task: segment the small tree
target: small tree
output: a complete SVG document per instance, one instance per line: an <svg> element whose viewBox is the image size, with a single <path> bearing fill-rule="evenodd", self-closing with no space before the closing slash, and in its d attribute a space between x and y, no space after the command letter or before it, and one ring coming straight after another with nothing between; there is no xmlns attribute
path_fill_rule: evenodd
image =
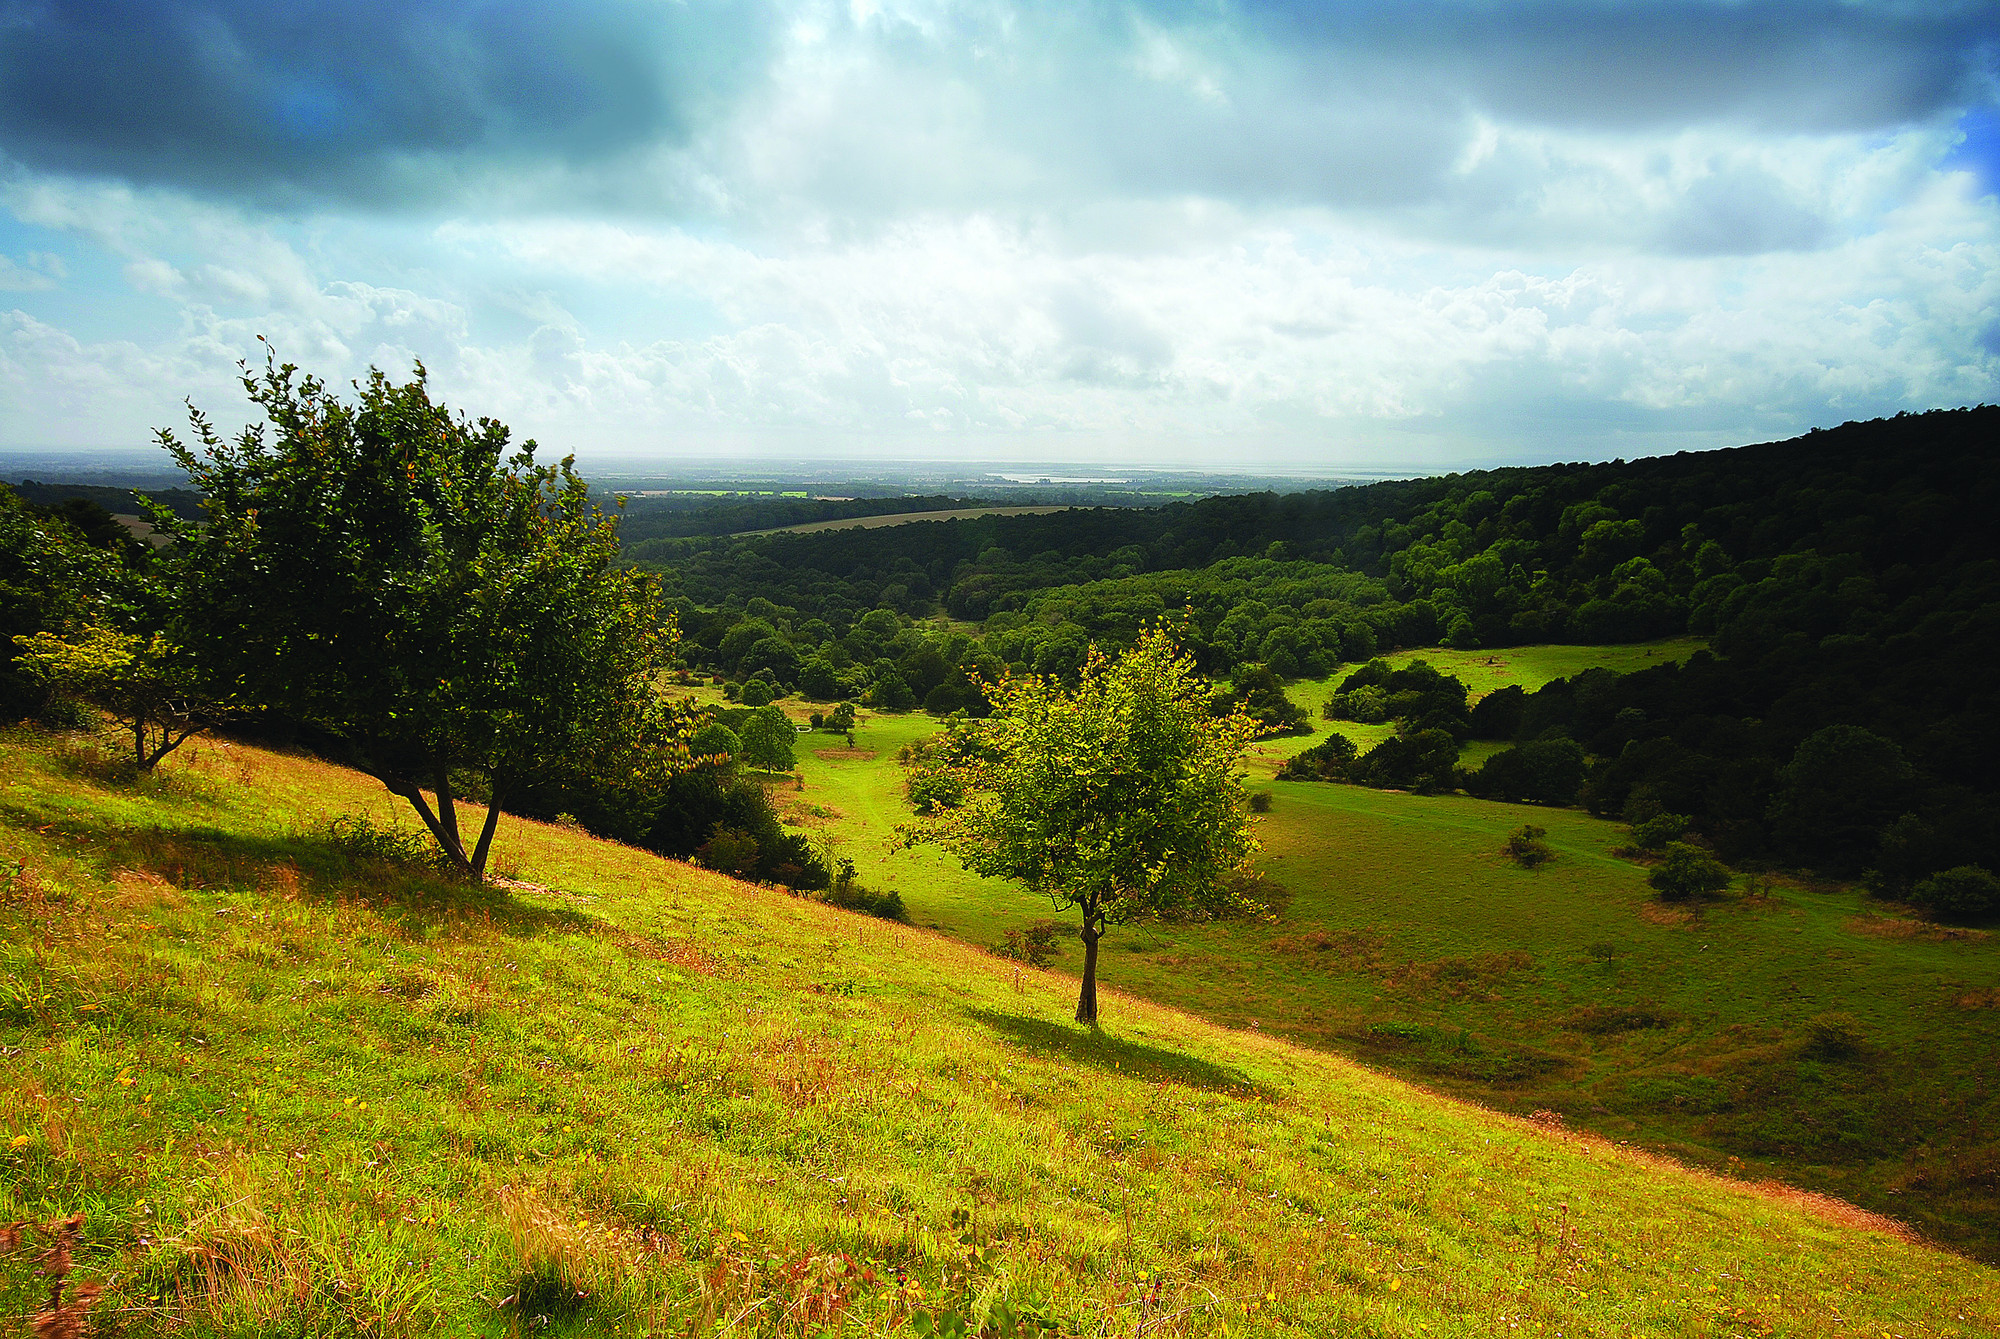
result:
<svg viewBox="0 0 2000 1339"><path fill-rule="evenodd" d="M619 565L614 521L596 509L570 462L537 466L532 441L508 457L509 430L492 419L469 420L430 399L423 369L400 387L375 370L352 403L273 358L260 376L244 370L244 390L267 420L225 442L200 412L191 409L192 445L162 429L159 439L205 497L206 519L197 526L154 512L179 541L166 551L178 581L172 631L212 685L247 704L268 708L303 728L318 746L374 777L412 805L451 863L470 878L482 878L498 816L512 788L573 774L595 785L644 768L666 774L685 764L684 720L665 708L654 686L673 640L652 579ZM452 775L469 770L484 776L489 794L485 826L471 844L460 834Z"/></svg>
<svg viewBox="0 0 2000 1339"><path fill-rule="evenodd" d="M1672 842L1666 846L1662 862L1648 875L1648 882L1665 901L1690 901L1719 894L1731 884L1729 869L1706 851L1686 843Z"/></svg>
<svg viewBox="0 0 2000 1339"><path fill-rule="evenodd" d="M950 748L929 753L926 766L945 769L961 783L963 798L903 829L906 841L936 841L980 874L1016 878L1078 914L1085 953L1076 1021L1097 1023L1096 971L1099 943L1108 926L1151 914L1216 914L1241 904L1228 876L1244 868L1254 849L1238 758L1258 726L1239 712L1218 719L1209 712L1210 687L1166 629L1147 629L1133 649L1115 660L1092 647L1073 691L1053 677L1008 678L985 688L995 714L983 721L953 721Z"/></svg>
<svg viewBox="0 0 2000 1339"><path fill-rule="evenodd" d="M104 706L132 737L134 762L141 771L151 771L167 755L205 727L206 703L198 691L185 656L175 651L160 634L145 638L102 627L90 627L68 639L49 632L14 638L21 648L18 662L23 672L59 692L69 693Z"/></svg>
<svg viewBox="0 0 2000 1339"><path fill-rule="evenodd" d="M795 764L794 746L795 730L781 709L766 706L755 711L743 723L740 733L743 760L766 771L790 770Z"/></svg>

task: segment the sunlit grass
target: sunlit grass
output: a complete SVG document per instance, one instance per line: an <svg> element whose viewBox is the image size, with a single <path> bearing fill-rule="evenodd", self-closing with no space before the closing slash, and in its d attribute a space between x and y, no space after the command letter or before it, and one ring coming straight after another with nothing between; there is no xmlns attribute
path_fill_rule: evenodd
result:
<svg viewBox="0 0 2000 1339"><path fill-rule="evenodd" d="M1995 1273L1821 1208L1653 1163L1628 1151L1455 1104L1256 1031L1231 1031L1128 997L1109 998L1103 1035L1068 1025L1073 982L996 960L933 933L847 915L555 828L506 820L497 854L515 890L469 891L416 868L354 858L319 835L329 814L397 818L372 782L302 759L205 744L156 783L102 781L42 737L10 734L0 795L6 1000L0 1018L0 1222L87 1215L75 1276L109 1283L100 1312L124 1333L885 1333L932 1309L1028 1334L1027 1315L1066 1333L1539 1334L1984 1334L2000 1327ZM6 1308L24 1316L42 1294L31 1243L0 1262Z"/></svg>

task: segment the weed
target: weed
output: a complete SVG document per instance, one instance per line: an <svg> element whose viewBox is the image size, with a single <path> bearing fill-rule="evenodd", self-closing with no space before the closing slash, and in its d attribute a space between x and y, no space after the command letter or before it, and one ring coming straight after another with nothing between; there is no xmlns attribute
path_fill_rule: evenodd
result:
<svg viewBox="0 0 2000 1339"><path fill-rule="evenodd" d="M1058 954L1057 940L1070 928L1061 922L1045 918L1039 919L1020 929L1010 929L1005 932L1004 942L998 951L1002 957L1027 963L1038 968L1046 968Z"/></svg>

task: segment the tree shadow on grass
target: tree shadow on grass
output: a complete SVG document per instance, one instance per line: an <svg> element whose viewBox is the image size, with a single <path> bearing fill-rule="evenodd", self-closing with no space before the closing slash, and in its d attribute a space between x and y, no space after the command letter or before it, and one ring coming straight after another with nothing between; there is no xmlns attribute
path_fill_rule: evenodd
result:
<svg viewBox="0 0 2000 1339"><path fill-rule="evenodd" d="M990 1010L974 1008L967 1013L1018 1046L1038 1056L1071 1061L1145 1082L1170 1082L1201 1089L1269 1099L1277 1095L1239 1070L1168 1049L1108 1035L1102 1031Z"/></svg>
<svg viewBox="0 0 2000 1339"><path fill-rule="evenodd" d="M281 837L253 837L206 827L122 826L83 821L73 814L53 818L13 805L0 806L0 819L37 829L108 878L123 869L151 875L177 887L217 891L256 890L318 902L363 903L388 919L413 925L484 924L513 936L600 929L597 919L570 909L529 904L501 888L470 884L417 859L355 854L320 833Z"/></svg>

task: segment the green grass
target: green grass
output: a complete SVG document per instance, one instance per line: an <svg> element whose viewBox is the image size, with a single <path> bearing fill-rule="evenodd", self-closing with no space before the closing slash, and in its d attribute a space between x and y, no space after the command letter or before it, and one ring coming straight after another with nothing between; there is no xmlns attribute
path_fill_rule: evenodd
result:
<svg viewBox="0 0 2000 1339"><path fill-rule="evenodd" d="M1554 679L1570 677L1589 668L1606 668L1622 674L1683 660L1707 646L1706 639L1686 636L1621 646L1549 645L1524 646L1487 651L1463 651L1440 647L1393 653L1383 658L1398 669L1419 658L1465 683L1473 701L1498 688L1517 684L1530 694ZM1334 676L1335 683L1353 666Z"/></svg>
<svg viewBox="0 0 2000 1339"><path fill-rule="evenodd" d="M1765 898L1729 900L1683 918L1652 899L1642 864L1613 854L1626 831L1577 811L1269 780L1280 761L1339 727L1367 747L1391 728L1314 721L1315 734L1260 741L1251 752L1252 783L1273 793L1274 809L1262 822L1263 868L1290 896L1278 925L1127 927L1110 938L1101 971L1111 983L1233 1026L1275 1032L1510 1111L1560 1110L1570 1122L1707 1165L1782 1177L1911 1221L1931 1236L2000 1259L2000 1098L1990 1074L2000 1042L2000 937L1930 929L1843 888L1809 888L1782 881ZM917 714L864 720L856 739L874 758L821 760L802 748L806 791L788 796L796 812L838 840L870 883L899 890L917 921L988 947L1054 909L1014 885L970 876L938 850L893 851L888 834L906 815L895 751L935 725ZM1519 869L1501 853L1506 835L1528 822L1547 828L1559 859L1539 872ZM1851 1057L1812 1054L1813 1020L1829 1012L1853 1015L1865 1044ZM1076 970L1081 950L1066 940L1058 964Z"/></svg>
<svg viewBox="0 0 2000 1339"><path fill-rule="evenodd" d="M928 932L857 918L553 827L506 819L497 852L511 888L473 891L405 863L360 857L326 837L329 816L400 817L372 782L307 760L203 742L154 780L132 782L84 746L15 731L0 738L8 775L1 797L0 1221L85 1216L74 1276L109 1286L98 1312L121 1334L887 1334L921 1311L967 1316L993 1333L1142 1333L1437 1335L1981 1335L2000 1327L2000 1275L1898 1237L1856 1212L1683 1169L1622 1148L1446 1100L1254 1029L1234 1030L1117 994L1102 1034L1067 1024L1073 982L1007 964ZM0 1259L0 1309L25 1316L45 1293L32 1243Z"/></svg>

